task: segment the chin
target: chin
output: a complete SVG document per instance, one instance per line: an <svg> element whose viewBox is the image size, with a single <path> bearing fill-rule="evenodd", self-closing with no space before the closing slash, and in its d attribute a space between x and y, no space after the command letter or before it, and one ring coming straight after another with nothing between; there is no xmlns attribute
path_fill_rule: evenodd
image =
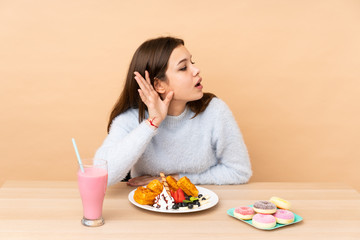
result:
<svg viewBox="0 0 360 240"><path fill-rule="evenodd" d="M198 93L195 95L196 94L187 97L186 99L187 100L183 99L184 100L187 102L191 102L199 100L203 97L204 94L201 92L202 93ZM173 100L180 100L180 98L175 98L174 96Z"/></svg>
<svg viewBox="0 0 360 240"><path fill-rule="evenodd" d="M200 95L199 93L199 96L195 99L194 100L194 101L199 100L203 97L204 93L202 91Z"/></svg>

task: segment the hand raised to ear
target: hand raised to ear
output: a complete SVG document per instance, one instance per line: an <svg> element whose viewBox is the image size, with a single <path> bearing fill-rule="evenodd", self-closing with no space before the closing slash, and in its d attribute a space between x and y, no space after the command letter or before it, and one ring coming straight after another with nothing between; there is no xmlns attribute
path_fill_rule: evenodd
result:
<svg viewBox="0 0 360 240"><path fill-rule="evenodd" d="M173 91L170 91L163 100L160 97L151 84L151 83L148 71L145 71L145 79L139 72L134 72L135 76L134 77L138 84L140 88L138 91L141 99L147 107L149 113L149 117L154 125L159 126L164 119L166 118L168 110L169 105L173 97Z"/></svg>

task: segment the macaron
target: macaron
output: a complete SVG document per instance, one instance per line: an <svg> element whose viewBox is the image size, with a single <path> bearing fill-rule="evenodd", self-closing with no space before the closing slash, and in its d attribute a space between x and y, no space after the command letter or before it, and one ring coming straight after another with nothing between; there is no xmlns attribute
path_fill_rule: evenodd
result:
<svg viewBox="0 0 360 240"><path fill-rule="evenodd" d="M235 207L234 213L234 217L238 218L239 219L246 220L250 220L254 216L255 212L253 209L253 208L246 206L241 206L236 208Z"/></svg>
<svg viewBox="0 0 360 240"><path fill-rule="evenodd" d="M275 217L277 223L282 224L289 224L293 222L295 218L293 213L292 212L288 210L278 209L276 213L272 215Z"/></svg>
<svg viewBox="0 0 360 240"><path fill-rule="evenodd" d="M274 216L273 215L265 214L255 214L252 219L252 222L253 226L254 226L261 229L268 229L272 228L276 226L276 220Z"/></svg>
<svg viewBox="0 0 360 240"><path fill-rule="evenodd" d="M267 214L271 214L275 213L277 209L276 205L270 202L271 201L261 200L263 201L258 201L253 204L253 208L256 213Z"/></svg>
<svg viewBox="0 0 360 240"><path fill-rule="evenodd" d="M277 197L271 197L269 201L276 205L276 207L277 207L281 209L289 210L291 206L290 202L281 198Z"/></svg>

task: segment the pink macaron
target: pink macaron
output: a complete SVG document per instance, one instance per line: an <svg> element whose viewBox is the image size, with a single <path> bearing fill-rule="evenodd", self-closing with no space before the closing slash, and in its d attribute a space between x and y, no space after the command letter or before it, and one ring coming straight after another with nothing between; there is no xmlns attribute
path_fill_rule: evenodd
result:
<svg viewBox="0 0 360 240"><path fill-rule="evenodd" d="M272 228L276 226L276 220L274 216L273 215L265 214L255 214L252 219L252 222L253 226L254 226L261 229L268 229Z"/></svg>
<svg viewBox="0 0 360 240"><path fill-rule="evenodd" d="M234 213L234 217L244 220L251 220L255 213L252 207L242 206L240 207L235 208Z"/></svg>
<svg viewBox="0 0 360 240"><path fill-rule="evenodd" d="M294 222L294 214L290 211L288 210L278 209L276 213L274 214L273 215L278 223L283 224L289 224L293 222Z"/></svg>

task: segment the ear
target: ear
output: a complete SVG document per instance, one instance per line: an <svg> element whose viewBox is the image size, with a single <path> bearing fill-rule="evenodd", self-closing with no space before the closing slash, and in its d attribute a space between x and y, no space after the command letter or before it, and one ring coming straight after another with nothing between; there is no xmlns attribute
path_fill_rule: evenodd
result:
<svg viewBox="0 0 360 240"><path fill-rule="evenodd" d="M164 81L159 80L161 79L155 78L154 79L154 87L155 91L159 93L160 94L162 94L166 92L166 82Z"/></svg>

